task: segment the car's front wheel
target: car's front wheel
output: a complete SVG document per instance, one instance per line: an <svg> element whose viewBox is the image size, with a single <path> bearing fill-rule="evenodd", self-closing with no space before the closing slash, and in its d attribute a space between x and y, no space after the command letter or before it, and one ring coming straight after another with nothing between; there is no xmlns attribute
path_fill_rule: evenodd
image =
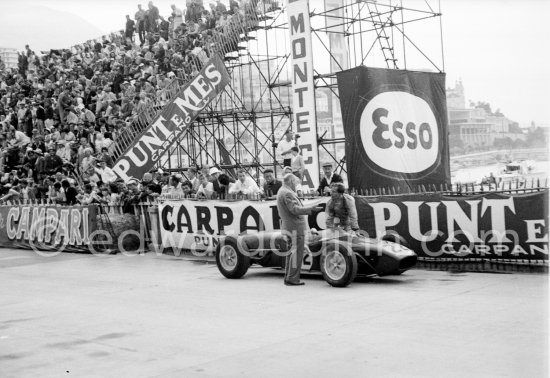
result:
<svg viewBox="0 0 550 378"><path fill-rule="evenodd" d="M326 282L335 287L346 287L354 280L357 273L358 265L355 253L342 245L335 244L327 246L321 255L321 272Z"/></svg>
<svg viewBox="0 0 550 378"><path fill-rule="evenodd" d="M238 243L233 239L227 239L218 245L216 252L216 263L219 270L226 278L235 279L241 278L247 271L250 265L250 257L242 253L239 248Z"/></svg>

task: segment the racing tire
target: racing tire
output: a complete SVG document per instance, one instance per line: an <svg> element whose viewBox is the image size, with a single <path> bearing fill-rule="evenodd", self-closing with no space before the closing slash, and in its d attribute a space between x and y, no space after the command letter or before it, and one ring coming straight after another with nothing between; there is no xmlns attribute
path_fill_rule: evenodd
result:
<svg viewBox="0 0 550 378"><path fill-rule="evenodd" d="M237 241L233 239L225 239L224 242L219 244L216 249L216 262L218 269L226 278L233 279L238 279L245 275L251 264L250 257L242 253L242 252L239 248Z"/></svg>
<svg viewBox="0 0 550 378"><path fill-rule="evenodd" d="M320 265L322 274L325 281L334 287L347 287L355 278L357 273L358 267L357 259L355 253L342 245L335 244L327 246L321 255Z"/></svg>

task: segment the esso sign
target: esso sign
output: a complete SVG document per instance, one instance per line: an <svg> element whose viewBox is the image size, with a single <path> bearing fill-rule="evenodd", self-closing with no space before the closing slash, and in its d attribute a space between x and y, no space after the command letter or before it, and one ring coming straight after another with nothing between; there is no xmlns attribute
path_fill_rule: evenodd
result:
<svg viewBox="0 0 550 378"><path fill-rule="evenodd" d="M438 160L439 142L438 128L435 116L427 102L421 98L406 92L394 91L392 92L384 92L375 96L367 105L363 111L360 121L360 131L363 145L366 153L371 160L380 167L389 171L404 173L419 173L429 168Z"/></svg>

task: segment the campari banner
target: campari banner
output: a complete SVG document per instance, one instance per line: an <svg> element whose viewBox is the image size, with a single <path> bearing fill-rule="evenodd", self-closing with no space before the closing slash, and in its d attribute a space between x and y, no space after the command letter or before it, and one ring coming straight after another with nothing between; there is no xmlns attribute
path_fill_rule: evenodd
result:
<svg viewBox="0 0 550 378"><path fill-rule="evenodd" d="M66 251L88 251L95 231L97 222L96 218L97 212L97 206L70 206L72 207L49 205L14 205L12 206L0 206L0 247L5 247L41 250Z"/></svg>
<svg viewBox="0 0 550 378"><path fill-rule="evenodd" d="M221 59L216 55L207 62L197 76L185 86L154 120L151 124L125 152L118 160L113 168L114 172L126 182L133 178L141 179L144 173L150 171L161 156L191 124L203 109L222 91L229 81L229 75Z"/></svg>
<svg viewBox="0 0 550 378"><path fill-rule="evenodd" d="M346 142L345 147L349 188L363 189L396 186L437 185L450 183L450 172L445 85L445 73L416 72L403 70L372 68L361 66L337 74L340 101Z"/></svg>
<svg viewBox="0 0 550 378"><path fill-rule="evenodd" d="M370 238L379 238L392 233L400 235L409 247L415 251L419 257L440 259L457 258L467 261L472 259L507 260L528 260L532 264L548 264L548 191L531 194L515 195L489 194L460 198L444 196L440 194L420 194L386 197L355 197L360 227ZM200 252L214 252L221 236L279 229L280 220L275 201L206 201L185 200L165 202L159 206L161 246L179 249L190 249ZM326 229L326 216L323 212L308 217L309 226L318 230ZM329 197L324 197L304 201L304 205L325 205Z"/></svg>

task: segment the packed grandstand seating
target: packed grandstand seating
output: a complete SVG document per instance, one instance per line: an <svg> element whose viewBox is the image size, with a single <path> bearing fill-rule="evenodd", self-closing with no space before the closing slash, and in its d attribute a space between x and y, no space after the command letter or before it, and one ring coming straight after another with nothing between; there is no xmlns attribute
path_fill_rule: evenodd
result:
<svg viewBox="0 0 550 378"><path fill-rule="evenodd" d="M200 173L193 169L171 176L159 169L145 175L141 181L121 182L111 168L116 158L148 124L184 83L194 76L214 53L230 60L229 54L237 49L241 37L258 25L258 15L276 6L274 1L248 0L230 1L228 7L220 2L204 6L202 0L188 1L185 12L173 5L171 15L164 18L151 1L146 8L138 7L134 17L128 16L124 30L65 49L35 52L28 46L19 55L18 67L8 69L0 61L0 114L1 118L0 203L34 201L59 204L82 204L99 203L121 205L153 200L160 195L183 196L215 197L216 193L228 194L232 179L222 174L222 184L211 175L218 168L200 167Z"/></svg>

